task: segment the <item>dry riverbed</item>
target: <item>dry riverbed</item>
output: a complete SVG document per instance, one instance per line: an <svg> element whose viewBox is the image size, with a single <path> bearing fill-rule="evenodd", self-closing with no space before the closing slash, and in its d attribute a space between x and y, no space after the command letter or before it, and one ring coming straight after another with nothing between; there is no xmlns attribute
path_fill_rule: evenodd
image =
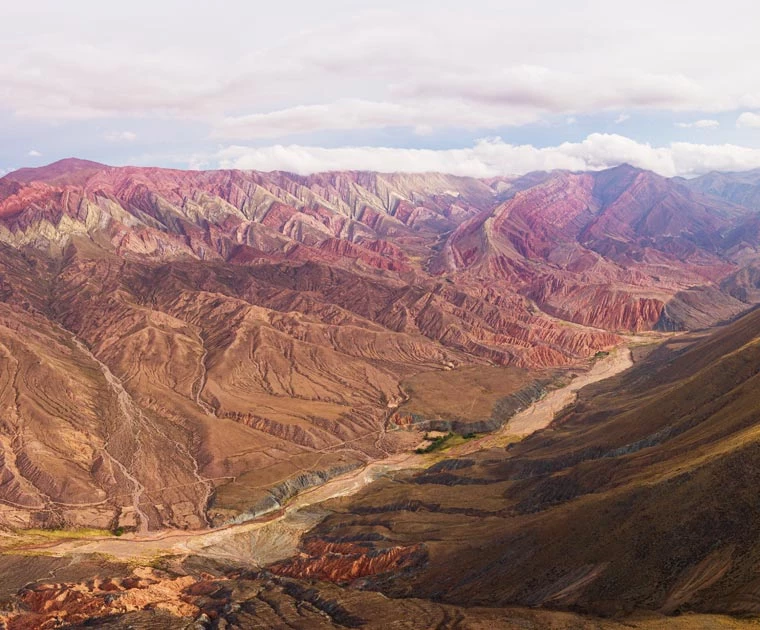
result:
<svg viewBox="0 0 760 630"><path fill-rule="evenodd" d="M624 346L613 350L609 355L595 360L590 370L579 374L563 387L551 390L542 398L524 410L517 413L500 429L457 448L456 454L460 455L470 453L487 448L501 447L509 443L522 439L535 432L548 426L560 411L575 401L579 390L586 386L614 376L634 365L630 347ZM644 338L633 338L638 341Z"/></svg>
<svg viewBox="0 0 760 630"><path fill-rule="evenodd" d="M327 514L319 505L329 499L353 494L379 477L401 470L427 467L431 462L431 455L402 453L368 464L360 469L335 478L322 485L302 492L291 500L281 509L249 521L202 531L167 530L148 534L126 534L122 537L104 536L89 538L54 539L48 542L16 547L15 552L31 552L62 556L72 554L99 553L127 561L150 561L161 556L191 554L230 560L254 566L262 566L290 556L296 552L300 537L320 521ZM557 412L575 400L578 391L585 386L618 374L633 364L630 347L621 347L596 360L588 371L578 373L567 385L550 391L545 397L517 414L500 430L468 441L449 450L448 455L455 456L504 445L522 438L549 425ZM645 338L630 338L629 343L641 343Z"/></svg>

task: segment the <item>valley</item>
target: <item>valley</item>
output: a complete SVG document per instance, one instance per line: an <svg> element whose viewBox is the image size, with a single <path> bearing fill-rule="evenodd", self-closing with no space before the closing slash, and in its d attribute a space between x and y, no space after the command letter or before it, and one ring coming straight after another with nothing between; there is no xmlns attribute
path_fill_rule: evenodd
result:
<svg viewBox="0 0 760 630"><path fill-rule="evenodd" d="M442 627L656 628L663 617L675 627L739 627L756 614L752 501L756 357L760 292L760 242L751 180L672 180L625 165L599 172L555 172L489 180L454 176L339 172L302 176L282 172L194 171L107 166L81 160L66 160L38 169L23 169L0 178L0 566L8 575L2 600L9 629L94 623L119 629L156 614L161 627L256 627L256 622L304 627L369 627L379 616L437 618Z"/></svg>
<svg viewBox="0 0 760 630"><path fill-rule="evenodd" d="M166 530L150 535L140 532L98 538L90 536L67 540L65 531L60 532L60 540L21 546L16 540L11 548L14 553L40 552L56 557L78 554L102 554L124 561L151 561L161 556L194 555L225 560L255 567L262 567L295 554L301 536L319 522L328 513L318 507L321 503L339 497L350 496L381 477L393 477L394 472L405 472L427 468L441 458L452 458L521 439L549 425L557 411L573 401L579 389L628 369L632 364L628 348L621 348L595 362L587 372L576 376L567 384L550 391L542 398L516 414L497 433L480 436L431 457L410 452L402 453L368 463L357 470L335 477L318 486L301 491L281 507L250 519L199 532Z"/></svg>

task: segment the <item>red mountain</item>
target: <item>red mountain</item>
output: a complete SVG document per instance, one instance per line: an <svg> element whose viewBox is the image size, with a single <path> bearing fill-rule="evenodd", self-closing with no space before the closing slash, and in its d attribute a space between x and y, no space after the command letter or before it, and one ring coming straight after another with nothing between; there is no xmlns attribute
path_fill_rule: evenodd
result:
<svg viewBox="0 0 760 630"><path fill-rule="evenodd" d="M715 296L714 283L738 268L730 252L732 230L752 215L747 209L695 194L677 182L625 166L599 173L556 173L539 184L517 193L504 203L461 224L446 241L437 260L437 269L464 278L497 281L534 299L542 309L558 317L592 326L623 330L639 330L673 326L671 310L679 314L675 326L705 325L743 309L730 298ZM681 292L700 287L694 307L684 308Z"/></svg>
<svg viewBox="0 0 760 630"><path fill-rule="evenodd" d="M409 394L401 384L424 373L448 387L470 368L489 365L532 370L574 365L620 342L619 332L700 326L735 315L752 302L758 232L747 231L739 248L736 234L757 219L753 210L694 191L684 184L625 166L600 173L539 173L517 179L480 180L437 174L413 175L348 172L307 176L227 170L201 172L106 166L79 160L65 160L40 169L24 169L0 179L0 347L4 358L0 391L0 525L62 524L147 527L196 527L274 506L297 490L373 458L414 445L414 434L385 431L391 414Z"/></svg>

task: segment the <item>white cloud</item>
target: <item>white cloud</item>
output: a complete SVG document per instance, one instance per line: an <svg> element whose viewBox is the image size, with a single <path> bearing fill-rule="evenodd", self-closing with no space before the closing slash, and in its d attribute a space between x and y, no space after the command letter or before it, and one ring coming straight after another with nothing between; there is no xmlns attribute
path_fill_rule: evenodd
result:
<svg viewBox="0 0 760 630"><path fill-rule="evenodd" d="M702 119L691 122L678 122L674 123L676 127L683 128L697 128L699 129L716 128L720 127L720 122L716 120L712 119Z"/></svg>
<svg viewBox="0 0 760 630"><path fill-rule="evenodd" d="M31 150L26 154L30 157L41 157L42 155L42 153L34 149Z"/></svg>
<svg viewBox="0 0 760 630"><path fill-rule="evenodd" d="M389 0L369 1L347 15L344 1L325 0L321 9L303 0L260 7L242 0L229 0L225 10L248 29L229 30L209 3L195 3L189 8L174 1L135 0L116 11L108 4L91 0L71 0L68 12L49 2L43 11L34 0L4 11L16 28L0 39L0 104L17 116L51 120L146 117L194 118L214 126L217 135L233 139L270 138L279 133L403 126L423 131L451 126L483 128L530 123L549 115L573 116L613 110L728 111L760 107L760 76L750 75L735 61L758 49L754 29L760 10L740 0L725 0L723 14L745 16L729 28L718 28L721 19L705 3L690 7L688 26L679 8L652 0L641 0L641 16L656 10L657 23L623 14L617 3L587 3L580 6L545 0L527 6L474 0L465 9L449 2L443 11L428 1ZM331 94L330 103L314 103L318 94ZM150 27L145 26L144 14L151 14ZM99 35L108 27L109 38ZM181 7L183 20L175 19Z"/></svg>
<svg viewBox="0 0 760 630"><path fill-rule="evenodd" d="M622 109L688 111L701 109L718 111L738 107L740 100L717 96L697 81L681 74L661 74L643 73L632 76L619 73L558 71L543 66L518 65L495 71L432 72L401 84L393 84L383 100L345 98L326 103L291 106L264 112L223 117L215 123L212 137L239 141L281 137L293 134L323 131L341 131L389 127L420 128L457 128L490 130L533 123L552 115L565 114L567 119L575 119L576 115L612 111ZM692 124L695 128L715 126L718 121L704 119ZM613 122L619 125L630 119L630 114L621 112ZM398 69L402 77L408 73Z"/></svg>
<svg viewBox="0 0 760 630"><path fill-rule="evenodd" d="M756 128L760 127L760 114L749 112L744 112L738 117L736 122L736 126L742 128L742 127L749 128Z"/></svg>
<svg viewBox="0 0 760 630"><path fill-rule="evenodd" d="M137 135L133 132L129 131L113 131L107 133L103 136L106 141L111 142L133 142L137 139Z"/></svg>
<svg viewBox="0 0 760 630"><path fill-rule="evenodd" d="M193 166L263 170L285 170L303 174L333 170L365 170L385 172L440 172L479 177L521 174L536 170L568 169L573 170L598 170L625 163L654 171L665 176L693 176L714 170L737 171L760 167L760 150L732 145L709 145L677 142L661 147L654 147L620 135L595 133L580 142L540 148L529 145L512 145L499 138L483 139L470 148L440 150L370 147L323 148L294 145L261 147L229 146L209 156L195 156L190 160Z"/></svg>
<svg viewBox="0 0 760 630"><path fill-rule="evenodd" d="M648 120L647 138L676 135L671 119L700 128L700 120L724 119L718 112L744 113L736 122L741 127L760 126L760 76L736 61L760 58L756 26L760 17L760 5L741 0L723 0L719 14L707 0L690 3L688 21L677 3L641 0L633 14L615 2L570 3L553 0L525 3L472 0L465 6L452 0L370 0L350 6L345 0L265 4L228 0L224 9L242 28L231 29L212 3L134 0L117 8L101 0L71 0L65 5L48 0L30 0L2 7L5 21L15 26L0 37L0 124L25 146L59 147L63 153L95 155L107 161L133 160L143 152L204 151L210 135L231 146L212 155L199 154L192 163L198 166L235 165L303 171L354 168L385 170L440 170L480 175L552 168L601 168L624 160L666 174L692 174L713 168L740 169L757 164L754 150L729 145L643 144L619 135L595 134L580 142L558 144L598 121L602 128L641 134ZM299 144L354 145L364 143L450 146L454 139L481 137L521 125L537 125L519 136L557 145L543 148L491 140L448 151L358 147L322 149ZM721 129L709 133L713 142L732 137L736 130ZM614 128L633 116L636 123ZM246 149L245 145L276 145Z"/></svg>
<svg viewBox="0 0 760 630"><path fill-rule="evenodd" d="M256 114L225 118L214 128L213 137L240 140L281 137L290 134L329 130L352 130L388 127L410 127L421 135L428 135L436 127L455 127L473 129L492 129L501 126L515 126L537 121L537 115L527 109L504 108L491 106L475 108L461 102L450 103L432 102L427 104L379 102L350 99L343 99L332 103L294 107L262 114Z"/></svg>
<svg viewBox="0 0 760 630"><path fill-rule="evenodd" d="M674 110L690 108L697 102L703 107L720 106L698 81L681 73L660 73L640 72L624 75L618 72L611 72L601 63L591 72L570 71L536 65L517 65L497 70L446 72L416 77L394 88L393 93L399 97L420 99L456 99L468 102L505 107L529 108L541 112L602 111L626 108L652 108Z"/></svg>

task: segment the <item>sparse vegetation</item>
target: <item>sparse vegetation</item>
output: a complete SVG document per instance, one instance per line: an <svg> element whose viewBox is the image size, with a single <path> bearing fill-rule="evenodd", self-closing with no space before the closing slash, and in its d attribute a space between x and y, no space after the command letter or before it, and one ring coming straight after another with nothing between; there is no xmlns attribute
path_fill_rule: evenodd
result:
<svg viewBox="0 0 760 630"><path fill-rule="evenodd" d="M42 544L46 544L51 541L78 540L84 540L107 537L113 535L112 531L106 529L88 528L60 528L56 529L32 528L15 530L12 536L2 537L0 541L0 553L18 553L18 548ZM44 551L25 550L23 555L47 555Z"/></svg>
<svg viewBox="0 0 760 630"><path fill-rule="evenodd" d="M110 536L113 532L106 529L88 528L76 528L44 529L33 529L19 530L17 533L21 535L53 539L84 539L98 537Z"/></svg>
<svg viewBox="0 0 760 630"><path fill-rule="evenodd" d="M443 449L451 439L455 437L454 433L450 431L446 435L433 437L430 440L429 446L417 448L415 452L418 454L422 454L429 453Z"/></svg>

